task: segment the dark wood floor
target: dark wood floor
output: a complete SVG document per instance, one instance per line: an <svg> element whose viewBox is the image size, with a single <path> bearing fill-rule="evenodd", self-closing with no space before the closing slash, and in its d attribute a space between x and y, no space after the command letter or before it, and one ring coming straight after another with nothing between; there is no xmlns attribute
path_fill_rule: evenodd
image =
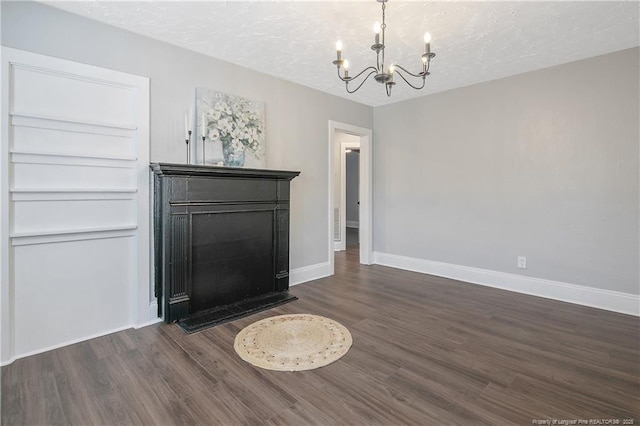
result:
<svg viewBox="0 0 640 426"><path fill-rule="evenodd" d="M378 266L360 266L357 262L357 246L337 255L335 276L291 288L299 300L275 309L189 336L173 325L158 325L121 332L16 361L2 370L2 425L93 424L281 424L292 425L421 424L534 424L535 420L603 421L631 419L636 425L640 419L640 383L639 318ZM351 329L354 344L349 353L337 362L318 370L292 373L260 370L245 363L235 355L232 342L237 332L250 323L274 314L311 313L333 318Z"/></svg>

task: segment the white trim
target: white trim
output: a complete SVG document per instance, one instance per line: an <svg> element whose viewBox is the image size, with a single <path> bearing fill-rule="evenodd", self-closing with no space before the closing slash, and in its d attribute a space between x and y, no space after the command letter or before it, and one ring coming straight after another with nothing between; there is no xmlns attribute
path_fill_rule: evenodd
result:
<svg viewBox="0 0 640 426"><path fill-rule="evenodd" d="M333 180L334 168L334 150L336 126L330 119L327 127L329 127L328 132L329 141L328 146L328 171L327 175L328 213L328 251L329 275L334 275L334 253L336 244L335 237L334 223L335 221ZM4 208L3 212L8 209Z"/></svg>
<svg viewBox="0 0 640 426"><path fill-rule="evenodd" d="M632 315L640 316L640 296L631 294L594 288L544 279L470 267L433 261L378 252L374 252L374 260L376 264L458 280L470 283L546 298Z"/></svg>
<svg viewBox="0 0 640 426"><path fill-rule="evenodd" d="M136 77L135 81L137 106L136 107L138 128L136 135L137 140L135 158L136 156L138 201L137 222L138 228L136 232L137 246L136 269L134 281L137 285L132 286L132 292L134 296L131 310L134 326L140 326L149 322L148 311L151 290L151 271L153 267L151 263L151 252L154 248L151 244L151 232L152 224L150 219L151 215L150 196L151 173L149 172L150 150L150 79L146 77Z"/></svg>
<svg viewBox="0 0 640 426"><path fill-rule="evenodd" d="M346 221L346 227L349 228L359 228L359 222L357 221Z"/></svg>
<svg viewBox="0 0 640 426"><path fill-rule="evenodd" d="M359 200L360 204L359 213L359 258L361 264L369 265L373 263L373 177L372 130L369 129L364 135L361 135L361 141L359 171Z"/></svg>
<svg viewBox="0 0 640 426"><path fill-rule="evenodd" d="M289 285L292 286L299 284L333 275L332 265L328 262L325 262L298 268L292 269L289 275Z"/></svg>
<svg viewBox="0 0 640 426"><path fill-rule="evenodd" d="M24 119L30 119L36 121L50 121L68 124L76 126L84 126L131 131L136 131L139 127L134 124L115 123L97 122L93 122L62 117L54 117L22 112L11 112L10 114L12 118L12 125L17 126L26 126L27 123L23 123ZM92 133L110 135L112 133L97 132L89 132ZM32 126L38 128L48 128L50 127Z"/></svg>
<svg viewBox="0 0 640 426"><path fill-rule="evenodd" d="M148 326L159 323L164 321L164 317L157 317L157 313L158 305L157 300L153 300L155 301L150 302L149 307L148 317L150 320L144 323L136 325L132 328L137 329L142 328Z"/></svg>
<svg viewBox="0 0 640 426"><path fill-rule="evenodd" d="M108 200L136 200L137 189L126 190L120 189L44 189L28 188L30 189L10 189L11 200L17 202L42 201L66 201L75 200L79 201Z"/></svg>
<svg viewBox="0 0 640 426"><path fill-rule="evenodd" d="M149 318L150 280L150 269L149 152L149 78L10 48L3 46L0 50L2 56L0 75L2 79L0 151L0 362L7 363L16 359L15 346L14 278L11 266L13 249L11 245L48 242L61 239L132 237L136 239L135 263L130 291L131 299L127 328L147 324L156 317ZM59 199L58 195L48 191L24 192L21 187L11 190L9 164L14 163L49 164L64 166L85 166L130 169L137 179L136 192L99 192L101 198L122 198L124 194L137 200L137 227L130 229L103 230L97 229L68 233L64 230L64 238L57 231L51 235L36 235L21 233L9 234L12 228L10 203L11 197L16 197L15 201L34 201L39 197ZM34 114L30 111L8 111L11 104L10 78L16 69L20 69L131 90L135 114L131 123L113 123L76 120L71 117L54 117ZM52 129L62 131L84 132L135 139L136 152L120 157L69 154L53 152L27 151L16 150L11 144L12 123L17 127L21 126ZM82 336L76 340L17 356L22 357L118 331L120 329L89 336ZM66 199L82 194L94 196L89 192L76 192L71 191L57 193Z"/></svg>
<svg viewBox="0 0 640 426"><path fill-rule="evenodd" d="M102 239L134 237L137 229L136 225L124 226L102 227L79 229L64 229L53 231L15 233L10 235L12 246L18 246L40 244L44 244Z"/></svg>
<svg viewBox="0 0 640 426"><path fill-rule="evenodd" d="M328 218L329 225L328 240L328 252L330 275L334 274L334 221L333 217L334 201L334 164L335 148L337 141L336 132L342 132L355 135L360 137L359 194L360 204L359 223L360 227L359 240L359 255L360 263L367 265L373 263L373 215L372 192L373 179L372 172L373 167L372 150L372 130L335 121L329 119L328 167Z"/></svg>
<svg viewBox="0 0 640 426"><path fill-rule="evenodd" d="M136 325L128 325L108 331L99 333L89 336L71 340L66 342L54 345L46 348L28 352L11 358L5 362L0 362L0 366L5 366L14 362L15 360L57 349L69 345L101 337L133 328L137 330L138 329L159 323L165 320L162 318L157 318L157 301L155 301L149 303L149 318L154 318L145 323Z"/></svg>
<svg viewBox="0 0 640 426"><path fill-rule="evenodd" d="M0 366L5 366L10 364L16 360L30 356L46 352L60 348L66 346L78 343L105 336L111 334L123 331L132 328L132 325L128 325L122 327L88 336L84 336L80 338L74 339L61 343L44 348L42 348L17 355L12 357L8 360L0 363Z"/></svg>
<svg viewBox="0 0 640 426"><path fill-rule="evenodd" d="M49 67L33 65L32 63L24 63L24 58L19 58L20 62L10 61L12 67L18 69L76 80L107 86L125 89L137 88L135 79L138 77L131 74L127 74L117 71L78 63L66 60L55 58L60 61L64 61L67 65L55 70ZM85 67L85 69L92 69L94 75L99 75L99 77L91 77L76 72L77 68L73 68L75 64L79 64ZM117 82L113 81L113 73L118 73L124 76L127 82ZM27 52L14 49L10 49L19 52ZM42 58L46 55L38 55ZM133 77L133 81L130 81L131 77ZM51 55L46 57L53 58Z"/></svg>
<svg viewBox="0 0 640 426"><path fill-rule="evenodd" d="M133 326L132 328L137 329L135 330L142 328L156 324L163 322L165 320L162 318L157 318L156 316L156 318L141 324Z"/></svg>
<svg viewBox="0 0 640 426"><path fill-rule="evenodd" d="M48 164L64 166L64 165L79 166L86 166L112 168L135 168L138 158L132 157L111 157L67 154L57 153L33 152L10 150L12 162L16 163L37 164Z"/></svg>
<svg viewBox="0 0 640 426"><path fill-rule="evenodd" d="M345 250L342 247L342 241L334 241L334 251L340 251Z"/></svg>
<svg viewBox="0 0 640 426"><path fill-rule="evenodd" d="M0 50L1 61L0 66L1 87L2 96L0 96L0 130L1 134L0 141L0 366L13 361L15 338L13 331L14 315L13 296L12 275L9 269L10 259L10 249L9 234L10 230L9 215L9 190L10 186L9 159L9 97L7 93L10 83L9 76L11 69L10 63L4 59L7 53L13 54L12 50L6 50L3 46Z"/></svg>

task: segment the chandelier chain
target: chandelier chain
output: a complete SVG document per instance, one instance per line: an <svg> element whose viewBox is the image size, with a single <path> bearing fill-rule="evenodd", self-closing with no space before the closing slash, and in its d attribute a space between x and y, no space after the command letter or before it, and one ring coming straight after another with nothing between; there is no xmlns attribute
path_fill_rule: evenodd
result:
<svg viewBox="0 0 640 426"><path fill-rule="evenodd" d="M385 53L384 49L385 43L385 33L386 25L385 21L386 13L385 14L386 7L386 3L382 1L382 22L381 26L382 38L382 46L383 44L382 53L382 63L378 70L379 73L383 71L384 67L385 59ZM377 56L379 56L379 52L377 52Z"/></svg>

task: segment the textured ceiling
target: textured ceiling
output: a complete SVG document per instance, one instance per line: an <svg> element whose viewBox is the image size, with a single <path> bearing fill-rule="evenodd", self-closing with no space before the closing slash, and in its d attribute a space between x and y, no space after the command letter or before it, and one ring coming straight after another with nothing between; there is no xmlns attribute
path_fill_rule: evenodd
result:
<svg viewBox="0 0 640 426"><path fill-rule="evenodd" d="M335 58L335 41L339 39L344 43L344 55L350 62L352 75L362 68L374 64L375 55L369 46L373 43L373 22L381 20L381 4L373 0L354 1L170 1L116 2L104 1L44 2L52 6L284 79L373 106L377 106L620 50L639 45L639 3L635 1L620 2L522 1L465 2L455 1L426 2L391 0L387 3L387 59L400 64L412 71L420 71L424 31L432 33L432 51L436 52L425 89L417 92L400 82L394 87L392 96L388 99L382 86L371 79L356 94L347 94L331 63Z"/></svg>

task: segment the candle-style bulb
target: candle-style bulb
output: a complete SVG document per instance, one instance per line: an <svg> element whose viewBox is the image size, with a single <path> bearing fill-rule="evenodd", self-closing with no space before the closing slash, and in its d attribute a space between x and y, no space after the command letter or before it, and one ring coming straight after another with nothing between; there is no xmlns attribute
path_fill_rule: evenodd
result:
<svg viewBox="0 0 640 426"><path fill-rule="evenodd" d="M375 35L374 40L374 44L376 45L380 44L380 37L381 27L379 22L375 22L374 27L374 31Z"/></svg>
<svg viewBox="0 0 640 426"><path fill-rule="evenodd" d="M343 65L344 69L347 70L348 70L349 66L349 62L348 60L344 60Z"/></svg>
<svg viewBox="0 0 640 426"><path fill-rule="evenodd" d="M425 53L430 53L430 46L431 36L429 32L426 32L424 36L425 48Z"/></svg>
<svg viewBox="0 0 640 426"><path fill-rule="evenodd" d="M342 63L342 53L343 45L341 41L337 41L336 43L337 59L335 63L337 64L338 68L339 69Z"/></svg>
<svg viewBox="0 0 640 426"><path fill-rule="evenodd" d="M389 67L389 74L393 74L395 70L395 67L392 63Z"/></svg>

